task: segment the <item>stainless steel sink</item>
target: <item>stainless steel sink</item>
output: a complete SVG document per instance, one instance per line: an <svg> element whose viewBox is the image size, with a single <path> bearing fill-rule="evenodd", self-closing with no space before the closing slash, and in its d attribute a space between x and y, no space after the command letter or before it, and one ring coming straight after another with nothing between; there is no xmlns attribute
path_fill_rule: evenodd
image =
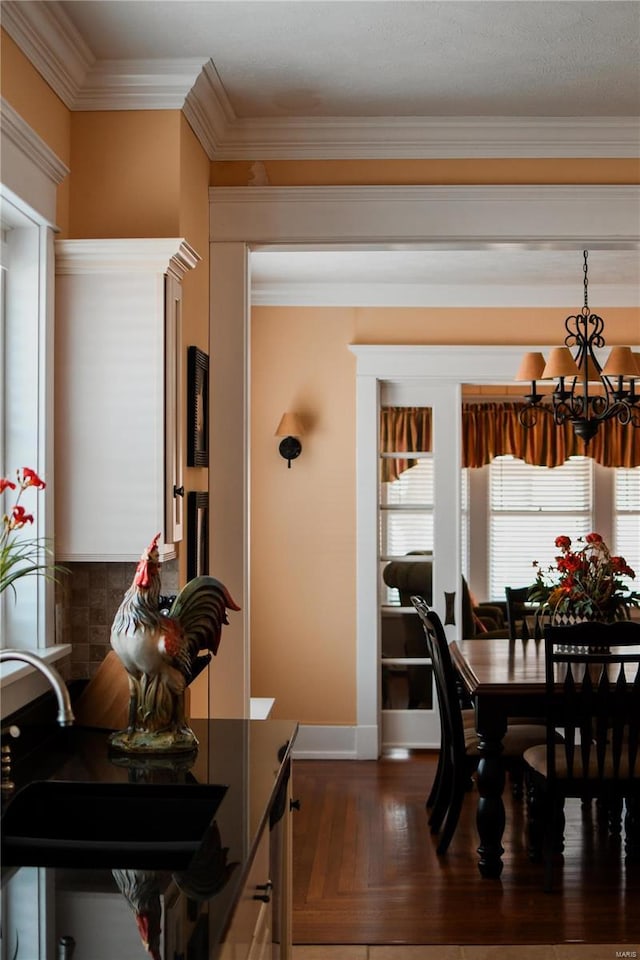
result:
<svg viewBox="0 0 640 960"><path fill-rule="evenodd" d="M227 790L225 785L183 784L155 784L122 782L102 783L49 780L33 782L15 794L8 804L1 821L3 865L110 867L150 869L184 869L198 849Z"/></svg>

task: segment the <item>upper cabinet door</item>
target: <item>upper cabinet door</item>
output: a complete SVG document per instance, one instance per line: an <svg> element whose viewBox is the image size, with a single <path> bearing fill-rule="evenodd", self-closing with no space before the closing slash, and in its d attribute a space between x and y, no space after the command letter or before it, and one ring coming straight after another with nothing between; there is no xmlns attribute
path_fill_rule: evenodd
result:
<svg viewBox="0 0 640 960"><path fill-rule="evenodd" d="M182 380L181 280L186 270L194 267L200 258L183 239L145 240L87 240L59 241L56 245L56 322L55 345L56 556L62 561L83 560L136 561L147 544L160 531L162 560L175 557L175 543L181 539L183 518L182 469L184 431L184 392Z"/></svg>

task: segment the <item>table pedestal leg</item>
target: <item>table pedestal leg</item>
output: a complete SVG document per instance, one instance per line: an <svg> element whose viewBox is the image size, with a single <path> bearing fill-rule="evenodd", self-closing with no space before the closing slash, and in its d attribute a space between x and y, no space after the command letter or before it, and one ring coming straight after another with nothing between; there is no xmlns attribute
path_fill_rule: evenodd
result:
<svg viewBox="0 0 640 960"><path fill-rule="evenodd" d="M502 750L501 737L493 734L479 732L479 749L480 758L477 774L477 784L479 795L477 814L477 825L480 841L478 852L480 857L478 866L482 876L488 878L499 878L503 868L502 855L504 850L501 842L505 824L505 811L502 796L505 780L505 771L501 756Z"/></svg>

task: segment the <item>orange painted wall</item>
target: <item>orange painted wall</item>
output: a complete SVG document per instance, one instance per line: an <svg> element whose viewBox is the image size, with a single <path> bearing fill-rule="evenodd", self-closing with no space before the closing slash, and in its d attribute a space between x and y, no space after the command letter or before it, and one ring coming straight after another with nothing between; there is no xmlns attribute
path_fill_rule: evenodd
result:
<svg viewBox="0 0 640 960"><path fill-rule="evenodd" d="M624 184L640 182L640 161L636 158L627 159L553 158L471 159L304 160L300 161L272 160L263 161L269 184L276 186L359 185L394 185L509 184ZM252 176L250 161L216 161L211 164L211 185L216 186L247 186Z"/></svg>
<svg viewBox="0 0 640 960"><path fill-rule="evenodd" d="M179 236L180 210L180 150L181 116L179 111L98 111L72 113L71 140L72 184L70 208L70 237L164 237Z"/></svg>
<svg viewBox="0 0 640 960"><path fill-rule="evenodd" d="M322 725L356 722L355 543L355 357L345 348L353 333L354 311L346 309L291 309L261 308L253 310L251 345L251 691L253 696L276 696L274 715ZM302 453L289 469L278 453L279 439L273 435L285 410L300 414L307 436L302 438Z"/></svg>
<svg viewBox="0 0 640 960"><path fill-rule="evenodd" d="M417 344L460 345L472 343L489 345L548 344L559 343L564 333L563 321L566 316L580 312L582 304L578 300L573 304L544 309L528 308L406 308L401 310L388 308L359 308L355 310L354 327L354 342L362 344L389 344L396 343ZM594 312L602 314L606 322L606 336L607 346L636 343L640 340L640 311L632 308L611 308L592 302L591 307ZM581 295L579 273L576 278L576 297Z"/></svg>

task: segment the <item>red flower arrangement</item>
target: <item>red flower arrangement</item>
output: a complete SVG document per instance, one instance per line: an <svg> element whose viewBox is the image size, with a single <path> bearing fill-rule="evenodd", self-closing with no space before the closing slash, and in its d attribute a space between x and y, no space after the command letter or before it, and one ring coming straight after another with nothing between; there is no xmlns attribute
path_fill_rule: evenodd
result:
<svg viewBox="0 0 640 960"><path fill-rule="evenodd" d="M570 538L566 536L556 537L555 545L561 552L554 563L544 570L540 569L538 561L532 563L537 568L536 581L529 593L529 600L540 603L544 611L552 615L565 614L581 618L610 622L624 617L628 606L640 606L640 594L629 590L622 578L635 579L635 573L622 556L613 556L599 533L592 533L578 538L576 542L583 545L575 549Z"/></svg>
<svg viewBox="0 0 640 960"><path fill-rule="evenodd" d="M25 467L16 471L16 482L4 477L0 477L0 496L7 490L18 491L13 507L2 518L2 527L0 531L0 594L10 585L15 592L14 582L21 577L29 575L39 574L53 578L54 572L64 570L45 558L51 557L51 551L45 540L38 538L25 538L15 533L34 521L34 514L28 513L20 501L25 490L32 487L40 491L47 486L33 469Z"/></svg>

